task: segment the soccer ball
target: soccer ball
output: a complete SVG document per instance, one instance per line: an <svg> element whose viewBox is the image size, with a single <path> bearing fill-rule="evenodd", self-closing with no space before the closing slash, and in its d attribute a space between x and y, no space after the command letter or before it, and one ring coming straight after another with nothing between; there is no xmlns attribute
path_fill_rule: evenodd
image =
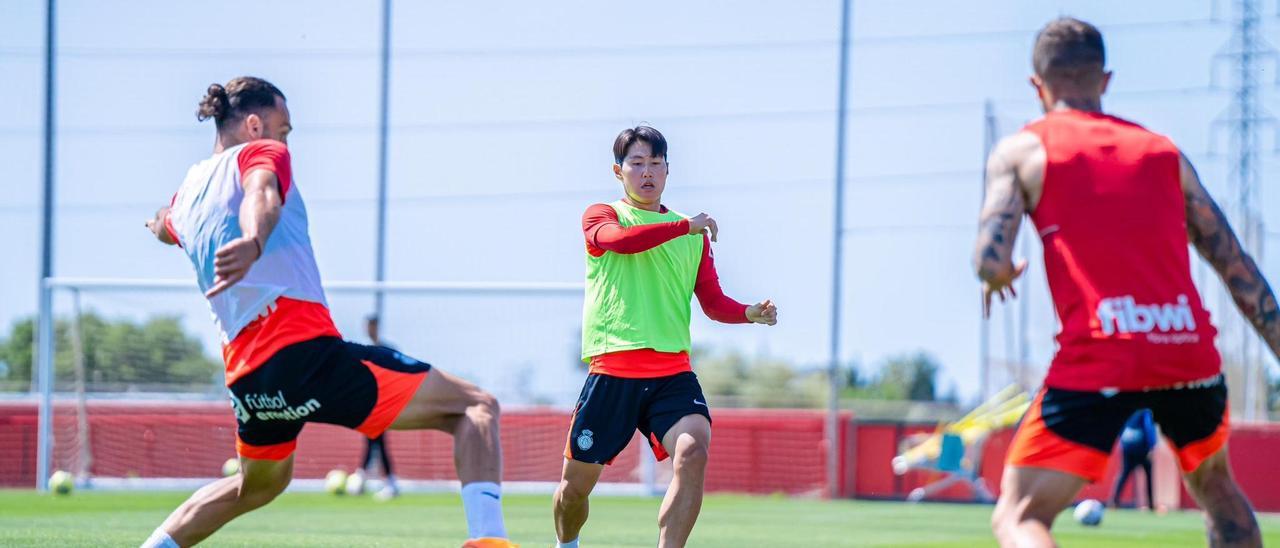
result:
<svg viewBox="0 0 1280 548"><path fill-rule="evenodd" d="M48 482L49 489L55 493L61 495L67 495L71 493L74 485L74 481L72 475L66 471L58 470L51 475Z"/></svg>
<svg viewBox="0 0 1280 548"><path fill-rule="evenodd" d="M365 475L362 470L357 470L348 476L345 483L345 488L346 494L353 496L358 496L364 493L365 485Z"/></svg>
<svg viewBox="0 0 1280 548"><path fill-rule="evenodd" d="M1073 515L1076 521L1087 526L1098 526L1102 520L1104 512L1104 505L1099 501L1095 499L1087 499L1076 505Z"/></svg>
<svg viewBox="0 0 1280 548"><path fill-rule="evenodd" d="M225 461L222 467L222 473L224 477L235 475L239 472L240 464L238 457L233 457Z"/></svg>
<svg viewBox="0 0 1280 548"><path fill-rule="evenodd" d="M348 475L344 470L338 469L334 469L327 474L325 480L325 491L334 495L340 495L344 494Z"/></svg>

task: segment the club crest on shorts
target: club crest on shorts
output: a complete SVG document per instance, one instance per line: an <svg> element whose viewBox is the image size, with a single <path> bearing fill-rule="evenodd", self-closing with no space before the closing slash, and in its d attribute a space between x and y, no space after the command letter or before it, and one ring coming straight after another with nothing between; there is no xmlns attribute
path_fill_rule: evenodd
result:
<svg viewBox="0 0 1280 548"><path fill-rule="evenodd" d="M590 449L594 445L593 432L590 430L583 430L578 437L576 442L579 449L585 451Z"/></svg>
<svg viewBox="0 0 1280 548"><path fill-rule="evenodd" d="M237 419L241 424L249 421L251 416L238 397L232 391L228 389L228 391L233 409Z"/></svg>

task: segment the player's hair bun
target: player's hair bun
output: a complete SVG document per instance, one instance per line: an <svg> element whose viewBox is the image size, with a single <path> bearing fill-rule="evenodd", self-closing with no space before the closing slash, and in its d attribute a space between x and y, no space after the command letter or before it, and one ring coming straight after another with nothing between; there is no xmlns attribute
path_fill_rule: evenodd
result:
<svg viewBox="0 0 1280 548"><path fill-rule="evenodd" d="M221 84L213 83L208 88L206 94L200 102L197 113L197 118L201 121L212 118L216 121L220 121L225 118L230 106L229 98L226 90Z"/></svg>

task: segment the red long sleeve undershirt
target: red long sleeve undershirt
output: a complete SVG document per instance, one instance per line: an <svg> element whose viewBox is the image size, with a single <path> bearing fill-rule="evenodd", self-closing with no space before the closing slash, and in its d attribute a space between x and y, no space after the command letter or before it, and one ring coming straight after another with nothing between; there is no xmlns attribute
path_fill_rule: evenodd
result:
<svg viewBox="0 0 1280 548"><path fill-rule="evenodd" d="M685 219L671 222L624 227L620 224L616 211L607 204L595 204L588 208L583 216L583 229L588 252L597 257L607 252L630 254L642 252L689 233L689 221ZM704 312L710 319L724 323L748 323L746 316L747 306L725 295L720 285L709 238L704 234L703 253L699 265L694 291Z"/></svg>

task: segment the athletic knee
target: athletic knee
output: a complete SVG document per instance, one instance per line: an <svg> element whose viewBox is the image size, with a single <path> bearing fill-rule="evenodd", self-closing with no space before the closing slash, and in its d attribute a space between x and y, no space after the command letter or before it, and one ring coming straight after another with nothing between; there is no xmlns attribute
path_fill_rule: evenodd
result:
<svg viewBox="0 0 1280 548"><path fill-rule="evenodd" d="M1016 520L1012 520L1012 524L1010 518L1011 514L1010 510L1010 506L1005 500L1001 499L996 505L990 517L990 526L993 532L999 538L1003 530L1007 527L1011 525L1016 525Z"/></svg>
<svg viewBox="0 0 1280 548"><path fill-rule="evenodd" d="M271 502L281 494L289 484L288 478L281 480L273 480L265 482L256 482L252 484L242 483L238 497L241 503L251 508L258 508L266 505Z"/></svg>
<svg viewBox="0 0 1280 548"><path fill-rule="evenodd" d="M1062 509L1058 503L1043 498L1027 496L1016 500L1002 498L997 504L991 518L991 528L998 536L1004 533L1008 534L1017 528L1021 524L1029 522L1038 522L1046 528L1051 526L1056 516Z"/></svg>
<svg viewBox="0 0 1280 548"><path fill-rule="evenodd" d="M583 482L576 482L566 479L559 484L557 501L560 506L571 507L579 505L588 499L592 489L592 486Z"/></svg>
<svg viewBox="0 0 1280 548"><path fill-rule="evenodd" d="M468 408L467 414L473 421L480 422L480 421L491 422L496 421L500 416L500 406L496 397L485 391L478 391L472 396L472 401Z"/></svg>
<svg viewBox="0 0 1280 548"><path fill-rule="evenodd" d="M705 468L708 460L708 449L705 443L691 436L683 436L678 440L676 450L673 456L673 466L678 468L695 469L701 470Z"/></svg>

